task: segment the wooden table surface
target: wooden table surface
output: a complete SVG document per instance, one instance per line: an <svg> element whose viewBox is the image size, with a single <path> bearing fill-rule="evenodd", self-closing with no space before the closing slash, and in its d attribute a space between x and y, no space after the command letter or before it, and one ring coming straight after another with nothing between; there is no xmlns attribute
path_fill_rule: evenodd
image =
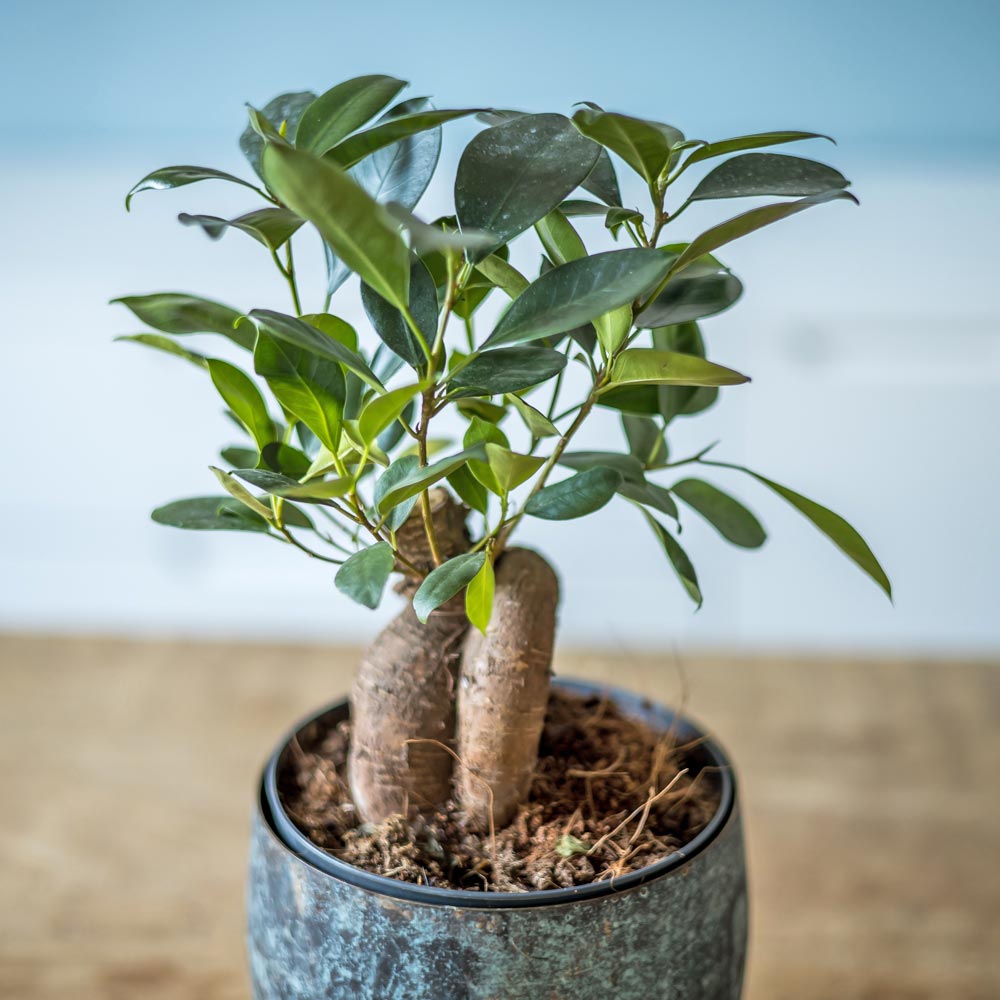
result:
<svg viewBox="0 0 1000 1000"><path fill-rule="evenodd" d="M248 996L242 938L242 897L248 821L258 767L283 729L299 716L347 690L357 651L311 647L7 636L0 639L0 993L3 1000L245 1000ZM996 1000L1000 995L1000 663L711 656L685 657L691 712L719 734L738 764L745 799L752 884L752 942L747 997L751 1000ZM669 656L562 655L556 668L562 674L609 680L675 703L679 676Z"/></svg>

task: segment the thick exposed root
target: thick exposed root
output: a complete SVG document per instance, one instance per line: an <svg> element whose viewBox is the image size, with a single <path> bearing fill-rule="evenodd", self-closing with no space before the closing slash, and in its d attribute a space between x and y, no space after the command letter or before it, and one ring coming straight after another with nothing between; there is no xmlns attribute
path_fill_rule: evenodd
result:
<svg viewBox="0 0 1000 1000"><path fill-rule="evenodd" d="M352 693L352 742L348 770L353 799L364 821L379 822L390 816L433 812L451 796L452 756L431 741L449 744L454 731L456 679L463 638L468 626L461 595L436 610L425 625L418 621L410 603L376 638L362 656ZM461 553L469 546L465 526L466 510L443 490L433 490L431 500L437 543L444 559ZM425 571L432 564L418 506L397 534L397 543L407 559ZM400 588L405 594L413 591L417 581L406 578Z"/></svg>
<svg viewBox="0 0 1000 1000"><path fill-rule="evenodd" d="M492 620L485 635L471 630L466 639L461 664L458 699L457 752L464 766L456 772L456 792L471 824L481 830L489 827L491 807L493 823L500 828L512 819L519 804L526 798L537 762L538 748L546 710L559 590L557 575L541 555L525 549L510 549L498 560Z"/></svg>

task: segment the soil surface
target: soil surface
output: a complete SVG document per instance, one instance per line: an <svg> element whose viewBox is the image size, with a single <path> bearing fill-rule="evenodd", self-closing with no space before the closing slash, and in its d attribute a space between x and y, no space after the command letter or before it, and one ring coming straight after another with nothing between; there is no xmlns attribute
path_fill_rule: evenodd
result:
<svg viewBox="0 0 1000 1000"><path fill-rule="evenodd" d="M418 884L455 889L514 892L558 888L617 878L665 858L697 835L711 819L719 803L718 780L713 768L701 768L691 757L698 743L679 745L675 733L659 733L619 712L608 699L587 698L552 690L541 741L539 761L528 799L508 826L482 835L470 832L456 803L431 817L408 820L399 815L377 825L359 824L346 781L346 761L351 731L347 722L321 732L317 727L292 744L278 779L283 806L298 827L317 845L339 859L371 872Z"/></svg>

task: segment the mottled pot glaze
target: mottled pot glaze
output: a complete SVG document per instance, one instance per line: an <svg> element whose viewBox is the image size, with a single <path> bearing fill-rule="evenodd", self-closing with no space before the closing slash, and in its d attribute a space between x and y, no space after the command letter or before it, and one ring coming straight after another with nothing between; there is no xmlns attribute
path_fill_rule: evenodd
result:
<svg viewBox="0 0 1000 1000"><path fill-rule="evenodd" d="M286 817L277 796L276 773L289 739L284 740L267 766L254 819L248 889L250 967L255 1000L737 1000L741 997L747 933L747 898L743 841L733 773L722 748L709 739L698 748L697 765L721 769L711 773L721 792L720 808L707 828L686 847L656 864L611 882L528 893L483 893L427 888L373 875L334 859L314 846ZM625 711L664 731L675 720L671 712L623 691L564 681L559 685L576 693L608 695ZM336 723L348 716L344 701L303 722L294 732L319 719ZM704 735L686 719L677 724L682 740Z"/></svg>

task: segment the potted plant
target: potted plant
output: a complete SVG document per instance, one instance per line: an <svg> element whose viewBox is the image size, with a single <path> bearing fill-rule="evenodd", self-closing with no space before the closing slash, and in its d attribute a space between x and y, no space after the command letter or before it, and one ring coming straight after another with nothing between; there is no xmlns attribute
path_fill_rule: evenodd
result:
<svg viewBox="0 0 1000 1000"><path fill-rule="evenodd" d="M557 521L587 516L613 501L631 505L696 605L702 598L696 573L678 538L683 511L694 511L737 547L758 548L766 534L749 509L700 476L726 464L707 449L676 458L667 444L671 425L707 410L723 388L748 382L747 376L708 359L699 321L733 305L743 286L714 253L737 238L818 204L853 199L840 172L815 161L759 149L820 136L787 130L718 141L689 140L673 126L582 105L570 116L478 108L437 110L423 98L396 102L404 82L381 75L351 79L322 94L290 92L255 110L240 142L258 181L200 167L172 166L149 174L128 194L216 179L244 186L261 202L239 218L180 215L215 239L234 228L260 243L289 285L291 309L236 309L192 294L162 293L117 299L153 330L123 338L167 352L203 368L247 441L223 449L216 494L172 502L153 512L154 521L186 529L243 531L288 545L332 566L337 589L366 608L377 607L391 578L406 603L364 653L351 696L292 729L265 770L254 827L249 896L251 973L257 998L737 997L741 989L746 933L745 877L735 780L723 750L688 720L616 690L549 680L560 583L542 554L513 545L523 518ZM426 222L413 213L437 166L443 123L476 115L484 124L461 153L454 179L454 214ZM791 503L889 594L889 580L865 542L839 515L756 472L739 470ZM324 304L313 313L302 302L292 245L309 225L323 238L328 280ZM683 242L672 223L696 201L760 196L794 198L751 208ZM619 413L623 434L619 452L583 450L580 432L596 411ZM361 335L332 310L332 298L353 274L373 333ZM177 335L220 334L245 364L187 349ZM639 174L650 202L637 207L620 195L619 166Z"/></svg>

